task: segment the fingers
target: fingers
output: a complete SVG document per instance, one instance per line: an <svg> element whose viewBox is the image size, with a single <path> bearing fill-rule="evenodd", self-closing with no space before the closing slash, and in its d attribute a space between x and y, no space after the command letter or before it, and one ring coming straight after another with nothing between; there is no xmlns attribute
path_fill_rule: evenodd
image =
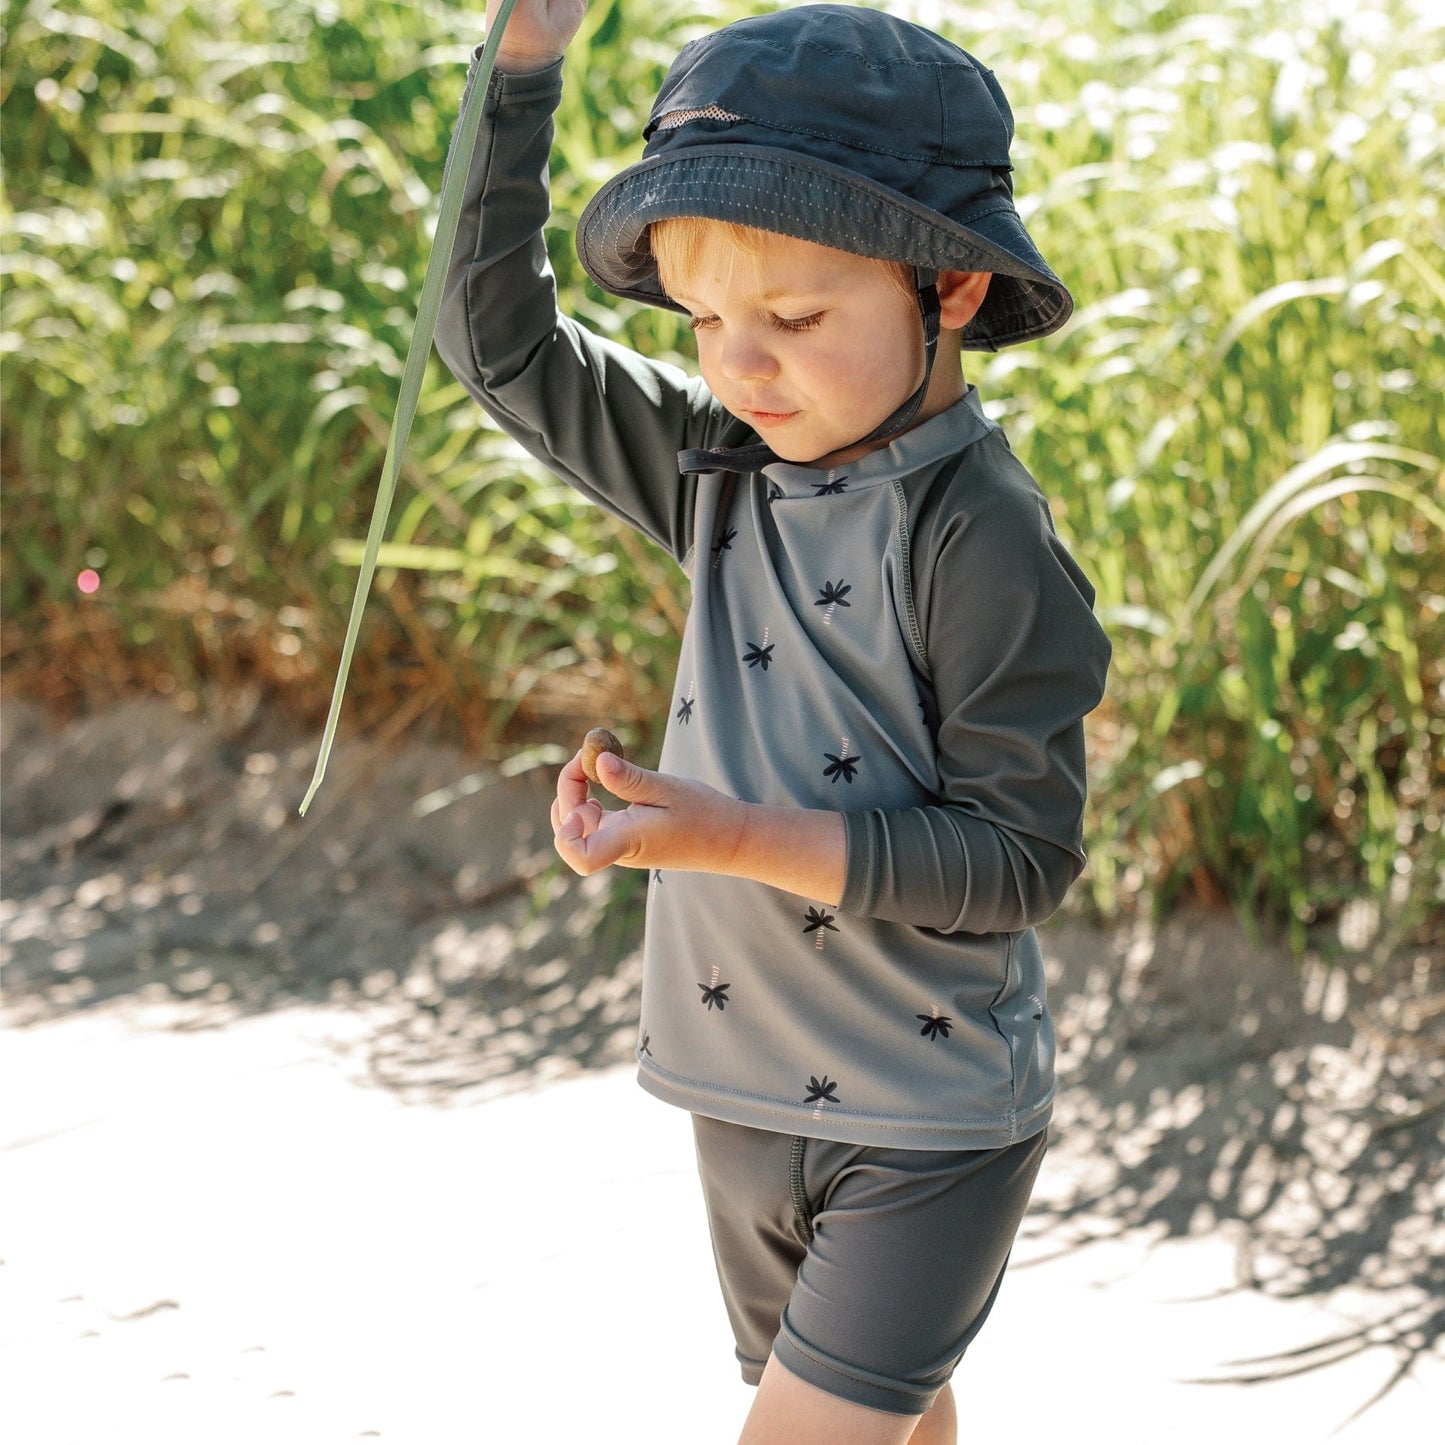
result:
<svg viewBox="0 0 1445 1445"><path fill-rule="evenodd" d="M579 752L563 766L559 773L555 798L551 807L551 823L555 834L565 819L588 798L588 780L582 771Z"/></svg>
<svg viewBox="0 0 1445 1445"><path fill-rule="evenodd" d="M584 875L597 870L613 860L598 861L602 850L588 842L602 826L606 814L600 803L588 796L589 781L581 768L580 750L561 769L558 776L556 795L551 803L550 816L556 850L573 870Z"/></svg>
<svg viewBox="0 0 1445 1445"><path fill-rule="evenodd" d="M618 862L629 864L638 857L643 842L639 829L638 804L649 817L661 816L652 810L666 808L671 780L608 753L599 754L595 764L602 784L616 797L634 806L625 810L609 811L588 794L588 777L582 772L580 751L561 768L550 813L556 851L573 871L585 876Z"/></svg>
<svg viewBox="0 0 1445 1445"><path fill-rule="evenodd" d="M554 837L562 837L569 841L587 839L601 827L606 815L600 803L590 798L565 815L560 815L554 826Z"/></svg>
<svg viewBox="0 0 1445 1445"><path fill-rule="evenodd" d="M554 846L561 859L576 873L587 876L615 863L626 861L635 850L636 844L630 820L625 812L607 812L594 800L590 800L563 819L554 836Z"/></svg>
<svg viewBox="0 0 1445 1445"><path fill-rule="evenodd" d="M615 796L627 802L659 806L666 806L670 799L668 780L664 775L641 767L613 754L601 753L595 763L601 783Z"/></svg>
<svg viewBox="0 0 1445 1445"><path fill-rule="evenodd" d="M625 801L661 802L662 783L658 774L649 772L609 753L600 753L595 765L603 785L617 797ZM560 769L551 816L554 833L572 811L589 798L589 780L582 768L580 750Z"/></svg>

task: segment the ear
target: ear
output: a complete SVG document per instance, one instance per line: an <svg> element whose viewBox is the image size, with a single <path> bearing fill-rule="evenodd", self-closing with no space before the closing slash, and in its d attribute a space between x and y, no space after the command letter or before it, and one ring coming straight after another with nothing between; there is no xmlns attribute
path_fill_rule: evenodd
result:
<svg viewBox="0 0 1445 1445"><path fill-rule="evenodd" d="M992 273L982 272L944 271L939 273L936 285L940 300L940 323L943 329L962 330L973 319L985 299Z"/></svg>

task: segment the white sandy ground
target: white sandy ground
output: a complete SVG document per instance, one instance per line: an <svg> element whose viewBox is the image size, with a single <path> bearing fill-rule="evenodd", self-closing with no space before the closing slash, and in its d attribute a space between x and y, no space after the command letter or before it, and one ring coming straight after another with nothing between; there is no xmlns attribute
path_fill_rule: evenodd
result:
<svg viewBox="0 0 1445 1445"><path fill-rule="evenodd" d="M175 1007L131 1001L0 1034L4 1113L0 1426L9 1445L394 1442L731 1442L748 1405L712 1273L686 1117L641 1093L625 1068L463 1106L407 1103L365 1081L350 1048L364 1025L353 1010L301 1005L208 1030L178 1030ZM1267 1385L1204 1384L1237 1361L1309 1344L1377 1317L1393 1300L1359 1291L1287 1302L1235 1287L1231 1241L1218 1235L1168 1241L1141 1232L1058 1253L1063 1239L1027 1226L998 1307L956 1378L967 1441L1227 1442L1231 1445L1361 1445L1438 1440L1445 1413L1445 1360L1431 1355L1375 1406L1349 1419L1390 1378L1395 1358L1384 1349Z"/></svg>

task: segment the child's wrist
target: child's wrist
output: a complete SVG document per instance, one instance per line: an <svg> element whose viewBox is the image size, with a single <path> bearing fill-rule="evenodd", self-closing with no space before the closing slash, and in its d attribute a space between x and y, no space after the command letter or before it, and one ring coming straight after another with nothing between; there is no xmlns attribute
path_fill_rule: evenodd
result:
<svg viewBox="0 0 1445 1445"><path fill-rule="evenodd" d="M550 67L562 58L561 54L551 55L537 55L509 50L505 46L498 51L495 64L497 71L507 74L523 74L540 72Z"/></svg>
<svg viewBox="0 0 1445 1445"><path fill-rule="evenodd" d="M846 855L846 829L840 812L741 803L741 821L731 859L722 871L834 905L841 897Z"/></svg>

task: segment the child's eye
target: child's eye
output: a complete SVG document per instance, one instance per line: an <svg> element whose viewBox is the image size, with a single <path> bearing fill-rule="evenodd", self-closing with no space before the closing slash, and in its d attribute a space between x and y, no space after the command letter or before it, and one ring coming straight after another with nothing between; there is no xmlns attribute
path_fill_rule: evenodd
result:
<svg viewBox="0 0 1445 1445"><path fill-rule="evenodd" d="M774 324L780 329L796 332L811 330L821 324L824 313L819 312L807 316L796 318L789 318L778 316L774 316Z"/></svg>
<svg viewBox="0 0 1445 1445"><path fill-rule="evenodd" d="M715 316L703 316L691 315L689 319L690 328L695 331L711 328L719 323L719 319Z"/></svg>

